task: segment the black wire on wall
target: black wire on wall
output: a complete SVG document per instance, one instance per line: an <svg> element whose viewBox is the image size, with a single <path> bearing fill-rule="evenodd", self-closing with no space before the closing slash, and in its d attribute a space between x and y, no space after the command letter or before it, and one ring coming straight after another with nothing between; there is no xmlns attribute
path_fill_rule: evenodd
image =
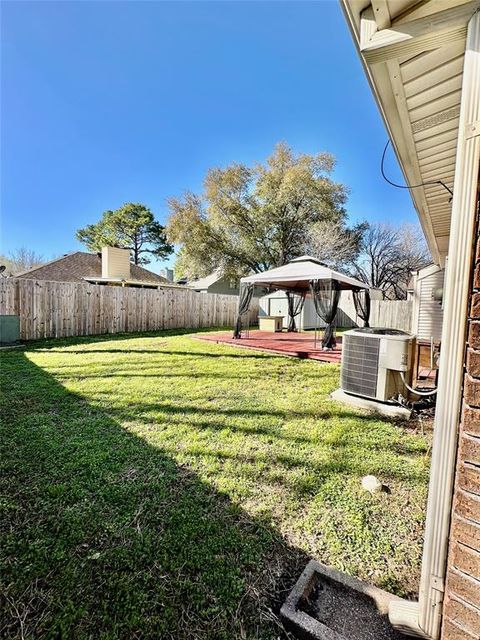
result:
<svg viewBox="0 0 480 640"><path fill-rule="evenodd" d="M393 186L397 188L410 190L410 189L422 187L428 185L432 185L439 184L445 188L450 194L453 198L453 192L444 182L440 180L432 181L427 181L419 184L413 185L401 185L396 183L391 180L386 176L384 168L385 158L388 147L390 143L390 139L388 139L386 143L382 154L381 165L381 172L382 176L386 182Z"/></svg>

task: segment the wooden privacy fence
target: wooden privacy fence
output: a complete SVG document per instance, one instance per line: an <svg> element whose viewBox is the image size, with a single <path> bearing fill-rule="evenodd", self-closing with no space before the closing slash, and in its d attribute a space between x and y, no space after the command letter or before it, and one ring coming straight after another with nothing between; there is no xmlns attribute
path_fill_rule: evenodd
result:
<svg viewBox="0 0 480 640"><path fill-rule="evenodd" d="M0 315L18 315L20 319L20 334L22 340L32 340L46 338L183 328L188 329L227 326L233 326L236 316L238 296L198 293L188 289L172 288L150 289L94 285L86 283L66 283L7 278L0 281ZM253 298L250 313L250 324L257 324L258 299Z"/></svg>
<svg viewBox="0 0 480 640"><path fill-rule="evenodd" d="M370 326L375 327L385 327L399 329L410 333L412 329L412 302L404 300L397 300L393 301L387 300L371 300Z"/></svg>
<svg viewBox="0 0 480 640"><path fill-rule="evenodd" d="M7 278L0 280L0 315L16 314L20 316L20 331L22 340L61 337L182 328L188 329L227 326L233 326L236 316L238 296L198 293L188 289L172 288L149 289L93 285L86 283L66 283ZM406 301L371 300L370 326L396 328L411 332L412 312L412 302ZM341 307L341 312L345 317L343 325L337 320L337 326L355 326L358 322L352 303L346 298ZM250 312L250 325L256 325L259 310L258 299L253 297Z"/></svg>
<svg viewBox="0 0 480 640"><path fill-rule="evenodd" d="M371 299L371 311L369 323L371 327L384 327L400 329L410 333L412 329L412 302L405 300L397 300L393 301L378 299ZM363 322L357 316L353 300L353 296L351 291L343 291L340 298L339 307L337 314L337 327L351 328L357 326L363 326Z"/></svg>

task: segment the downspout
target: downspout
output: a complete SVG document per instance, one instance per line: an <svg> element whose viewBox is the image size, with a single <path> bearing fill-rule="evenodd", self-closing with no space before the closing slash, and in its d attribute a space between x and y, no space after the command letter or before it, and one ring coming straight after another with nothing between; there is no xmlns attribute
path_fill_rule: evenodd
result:
<svg viewBox="0 0 480 640"><path fill-rule="evenodd" d="M436 640L440 635L455 468L457 452L457 438L461 406L468 295L472 255L480 147L480 15L478 12L469 20L464 65L461 104L448 257L448 270L445 286L442 350L434 428L434 435L420 589L418 602L401 601L391 604L389 615L392 625L407 634Z"/></svg>

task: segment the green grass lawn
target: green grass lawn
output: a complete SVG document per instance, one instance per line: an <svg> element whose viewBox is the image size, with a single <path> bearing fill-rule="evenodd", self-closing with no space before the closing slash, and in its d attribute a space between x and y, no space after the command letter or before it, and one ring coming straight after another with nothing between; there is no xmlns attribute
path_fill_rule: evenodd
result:
<svg viewBox="0 0 480 640"><path fill-rule="evenodd" d="M0 569L5 609L0 635L11 638L115 639L120 638L192 639L285 638L277 620L278 606L310 556L403 596L411 596L417 590L429 463L427 439L402 425L337 405L328 396L338 385L340 367L213 344L188 335L162 334L54 341L2 353L2 565ZM361 491L360 478L369 472L378 476L392 491L372 496Z"/></svg>

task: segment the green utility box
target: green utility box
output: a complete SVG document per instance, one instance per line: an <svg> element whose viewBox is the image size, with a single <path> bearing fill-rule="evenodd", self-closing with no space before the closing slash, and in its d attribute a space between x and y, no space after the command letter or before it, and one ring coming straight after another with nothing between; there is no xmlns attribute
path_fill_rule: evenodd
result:
<svg viewBox="0 0 480 640"><path fill-rule="evenodd" d="M20 320L18 315L0 315L0 345L3 346L12 345L16 343L20 340Z"/></svg>

